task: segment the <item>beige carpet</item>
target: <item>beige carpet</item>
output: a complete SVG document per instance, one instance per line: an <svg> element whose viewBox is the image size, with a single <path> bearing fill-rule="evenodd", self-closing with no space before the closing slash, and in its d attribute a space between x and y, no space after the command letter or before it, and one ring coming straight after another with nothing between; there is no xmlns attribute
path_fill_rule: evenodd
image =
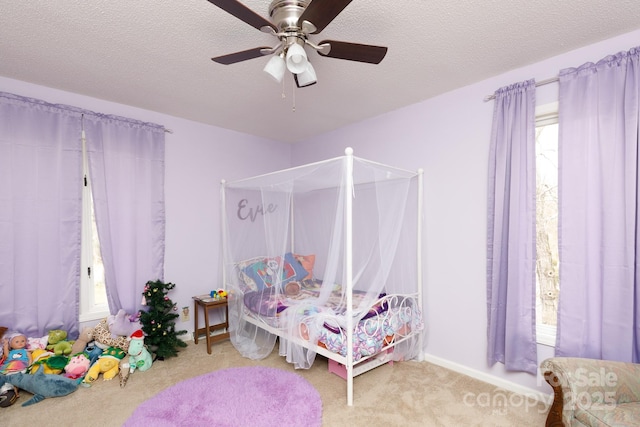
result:
<svg viewBox="0 0 640 427"><path fill-rule="evenodd" d="M501 390L493 386L426 362L405 362L381 366L354 379L354 406L346 406L346 380L328 372L326 359L319 356L311 370L295 370L315 386L323 399L323 426L543 426L546 416L545 406ZM211 355L207 354L205 343L201 341L197 346L192 342L175 358L155 362L149 371L132 373L125 388L120 388L117 379L105 382L101 378L89 388L82 387L68 396L48 399L25 408L20 405L32 396L24 391L14 406L0 409L0 426L36 426L53 425L76 426L120 426L131 414L139 404L165 388L182 380L227 367L259 365L294 371L293 367L277 354L277 348L267 359L255 361L241 357L228 341L214 344ZM211 396L211 404L224 409L225 396ZM189 399L189 395L176 398Z"/></svg>

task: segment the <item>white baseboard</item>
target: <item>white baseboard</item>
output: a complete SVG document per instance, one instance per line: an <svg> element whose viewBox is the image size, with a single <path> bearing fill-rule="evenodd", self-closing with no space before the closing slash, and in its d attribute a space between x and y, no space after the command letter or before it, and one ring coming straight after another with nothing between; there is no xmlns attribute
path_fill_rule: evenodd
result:
<svg viewBox="0 0 640 427"><path fill-rule="evenodd" d="M547 394L539 391L489 374L436 356L424 354L424 361L443 367L495 386L508 391L532 398L549 405L553 402L553 393Z"/></svg>

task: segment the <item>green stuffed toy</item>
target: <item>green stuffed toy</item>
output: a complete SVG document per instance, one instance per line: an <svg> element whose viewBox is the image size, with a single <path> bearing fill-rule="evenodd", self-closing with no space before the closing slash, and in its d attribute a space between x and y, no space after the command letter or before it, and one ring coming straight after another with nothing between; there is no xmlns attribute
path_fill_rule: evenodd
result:
<svg viewBox="0 0 640 427"><path fill-rule="evenodd" d="M47 350L51 351L56 355L60 356L61 355L67 356L71 354L73 341L67 341L67 332L63 330L50 330L48 336L48 344L46 348Z"/></svg>
<svg viewBox="0 0 640 427"><path fill-rule="evenodd" d="M68 356L58 355L43 349L37 349L32 352L32 364L27 371L31 374L34 374L40 370L42 366L42 371L46 374L60 374L69 361Z"/></svg>

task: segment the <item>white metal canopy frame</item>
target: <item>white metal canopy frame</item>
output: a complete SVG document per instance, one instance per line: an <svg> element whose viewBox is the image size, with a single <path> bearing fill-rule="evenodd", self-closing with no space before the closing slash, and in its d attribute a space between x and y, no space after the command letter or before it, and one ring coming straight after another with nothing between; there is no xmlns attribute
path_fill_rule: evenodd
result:
<svg viewBox="0 0 640 427"><path fill-rule="evenodd" d="M232 182L221 181L222 232L221 279L229 293L229 323L232 343L243 356L259 360L270 355L279 337L279 353L297 368L309 369L318 353L342 365L346 372L348 405L353 405L353 377L391 360L423 359L422 286L422 170L410 171L354 157L352 148L346 148L344 156Z"/></svg>

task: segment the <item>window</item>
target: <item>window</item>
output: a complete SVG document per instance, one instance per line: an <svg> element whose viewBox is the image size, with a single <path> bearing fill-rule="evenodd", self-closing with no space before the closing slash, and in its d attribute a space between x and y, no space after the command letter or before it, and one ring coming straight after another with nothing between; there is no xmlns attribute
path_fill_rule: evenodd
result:
<svg viewBox="0 0 640 427"><path fill-rule="evenodd" d="M106 317L109 313L104 277L104 267L102 262L93 206L93 201L89 177L84 135L83 131L83 166L84 184L83 188L82 231L81 277L80 286L80 322L92 321Z"/></svg>
<svg viewBox="0 0 640 427"><path fill-rule="evenodd" d="M536 248L537 252L536 267L536 309L537 339L538 343L555 346L557 313L559 289L558 222L558 104L554 103L536 108L536 133L535 137L536 151Z"/></svg>

